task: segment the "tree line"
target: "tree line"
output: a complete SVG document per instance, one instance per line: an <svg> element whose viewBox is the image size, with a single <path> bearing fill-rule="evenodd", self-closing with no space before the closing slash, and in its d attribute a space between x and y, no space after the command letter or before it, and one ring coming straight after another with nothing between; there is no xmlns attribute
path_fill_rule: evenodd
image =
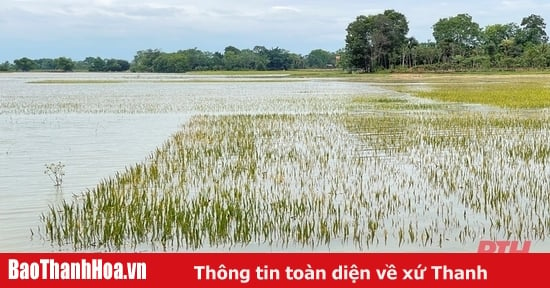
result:
<svg viewBox="0 0 550 288"><path fill-rule="evenodd" d="M179 73L191 71L222 70L281 70L315 68L336 68L336 53L318 49L312 50L308 55L303 56L278 47L269 49L263 46L256 46L252 49L239 49L233 46L229 46L224 49L223 53L203 51L196 48L171 52L163 52L157 49L150 49L138 51L131 62L119 59L103 59L99 57L88 57L82 61L75 61L66 57L61 57L54 59L31 59L24 57L16 60L12 63L6 62L0 65L0 71L75 71L108 72L129 71L140 72Z"/></svg>
<svg viewBox="0 0 550 288"><path fill-rule="evenodd" d="M80 71L101 72L113 72L126 71L130 69L131 65L130 61L119 59L103 59L100 57L88 57L84 60L80 61L75 61L67 57L61 57L53 59L49 58L31 59L27 57L25 57L14 60L13 63L7 62L0 64L0 71L21 71L25 72L30 71L62 71L67 72L76 70Z"/></svg>
<svg viewBox="0 0 550 288"><path fill-rule="evenodd" d="M137 72L171 72L173 73L202 70L256 70L260 71L269 70L279 70L336 67L336 53L318 49L312 50L308 55L303 56L278 47L269 49L263 46L256 46L252 49L239 49L233 46L227 46L222 53L218 52L214 52L202 51L197 48L177 51L172 53L167 53L152 49L146 50L138 51L133 60L131 70Z"/></svg>
<svg viewBox="0 0 550 288"><path fill-rule="evenodd" d="M546 23L540 15L533 14L523 18L520 23L493 24L483 27L476 23L469 14L459 14L455 16L440 19L432 26L435 42L430 41L421 43L413 37L408 37L408 21L404 15L394 10L387 10L380 14L367 16L359 16L347 26L346 44L342 65L349 69L357 69L369 72L386 69L422 71L457 70L477 70L531 68L546 68L550 66L550 49L549 38L545 31Z"/></svg>
<svg viewBox="0 0 550 288"><path fill-rule="evenodd" d="M54 71L74 71L111 72L122 71L145 72L164 72L177 73L190 71L211 70L277 70L319 68L341 68L350 71L358 71L372 72L382 70L423 71L447 71L531 68L542 69L550 67L550 46L544 19L539 15L532 14L523 18L519 24L515 23L493 24L483 27L476 23L469 14L459 14L455 16L440 19L432 26L434 41L420 42L414 37L408 36L409 28L406 16L394 10L387 10L382 13L368 16L360 15L347 26L344 49L332 52L317 48L305 56L277 47L269 49L263 46L256 46L251 49L239 49L233 46L227 46L223 52L215 52L203 51L196 48L171 52L165 52L155 49L137 51L131 62L120 59L104 59L100 57L88 57L81 61L74 61L66 56L53 59L30 59L26 57L0 64L0 71L29 71L33 70Z"/></svg>

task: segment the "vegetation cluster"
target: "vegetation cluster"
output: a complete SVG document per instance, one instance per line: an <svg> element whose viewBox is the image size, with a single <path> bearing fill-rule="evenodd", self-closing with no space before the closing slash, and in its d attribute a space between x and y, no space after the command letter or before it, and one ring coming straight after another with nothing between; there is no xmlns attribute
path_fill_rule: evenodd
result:
<svg viewBox="0 0 550 288"><path fill-rule="evenodd" d="M453 71L498 69L505 70L523 68L547 68L550 63L550 47L546 30L546 23L541 16L533 14L523 18L520 24L513 23L493 24L482 28L469 14L461 14L451 17L439 19L433 26L433 35L435 42L430 41L422 43L413 37L406 36L409 31L408 22L405 15L393 10L387 10L380 14L367 16L361 15L347 27L346 44L342 67L372 71L392 69L406 69L419 72L426 71Z"/></svg>
<svg viewBox="0 0 550 288"><path fill-rule="evenodd" d="M379 71L408 71L412 72L439 71L472 71L534 69L540 70L550 66L550 47L545 20L539 15L533 14L523 18L519 24L514 22L493 24L482 27L467 13L440 19L432 26L434 41L419 42L415 37L408 35L409 31L408 21L405 15L394 10L387 10L382 13L374 15L360 15L346 28L345 47L336 51L316 49L304 56L279 47L271 48L256 46L251 49L241 49L228 45L223 52L215 52L203 51L196 48L181 50L174 52L164 52L158 49L149 49L138 51L131 61L120 59L104 59L100 57L88 57L80 62L64 57L53 59L30 59L25 57L0 64L0 71L71 71L75 70L97 72L106 71L163 72L178 73L192 71L227 71L338 68L354 71L372 72Z"/></svg>

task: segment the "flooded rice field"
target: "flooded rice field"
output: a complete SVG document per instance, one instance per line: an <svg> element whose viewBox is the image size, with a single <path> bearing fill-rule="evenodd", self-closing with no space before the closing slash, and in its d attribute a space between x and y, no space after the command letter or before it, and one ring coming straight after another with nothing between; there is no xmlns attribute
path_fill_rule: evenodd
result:
<svg viewBox="0 0 550 288"><path fill-rule="evenodd" d="M180 74L0 73L0 251L403 251L428 251L475 252L480 240L530 240L532 252L550 250L550 220L550 115L538 110L520 111L498 109L486 106L443 103L416 98L392 90L387 86L327 79L304 79L275 76L201 76ZM45 165L60 162L64 165L63 183L57 187L46 173Z"/></svg>

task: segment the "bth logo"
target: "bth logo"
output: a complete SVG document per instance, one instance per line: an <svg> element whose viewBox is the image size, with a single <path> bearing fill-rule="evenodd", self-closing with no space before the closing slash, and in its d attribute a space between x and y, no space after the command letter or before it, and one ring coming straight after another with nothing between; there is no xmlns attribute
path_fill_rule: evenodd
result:
<svg viewBox="0 0 550 288"><path fill-rule="evenodd" d="M479 244L477 253L529 253L530 248L531 244L531 241L524 241L522 247L520 241L494 241L482 240Z"/></svg>

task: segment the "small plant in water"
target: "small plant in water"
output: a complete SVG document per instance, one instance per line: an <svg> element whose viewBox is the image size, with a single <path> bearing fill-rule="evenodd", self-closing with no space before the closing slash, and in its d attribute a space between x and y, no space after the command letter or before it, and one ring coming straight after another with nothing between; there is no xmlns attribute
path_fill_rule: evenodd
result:
<svg viewBox="0 0 550 288"><path fill-rule="evenodd" d="M62 185L63 177L65 174L64 169L65 165L60 162L56 163L45 164L46 170L45 168L44 174L48 175L53 182L56 187L60 187Z"/></svg>

